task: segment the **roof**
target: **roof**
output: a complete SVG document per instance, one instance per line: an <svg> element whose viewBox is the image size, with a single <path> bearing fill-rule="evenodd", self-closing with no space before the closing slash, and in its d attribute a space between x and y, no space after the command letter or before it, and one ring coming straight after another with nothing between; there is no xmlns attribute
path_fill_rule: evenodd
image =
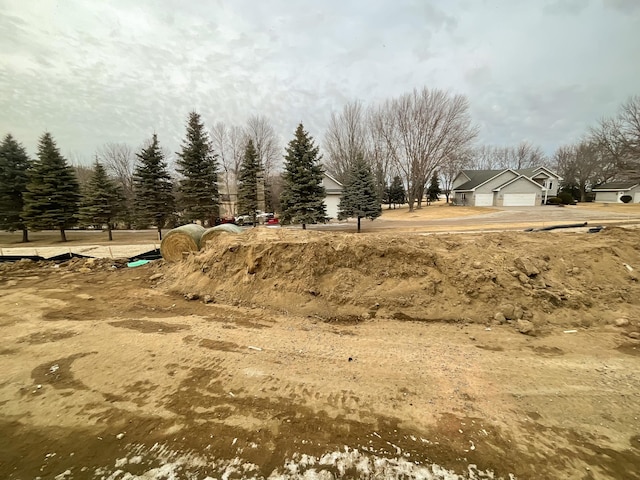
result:
<svg viewBox="0 0 640 480"><path fill-rule="evenodd" d="M598 186L592 189L592 191L611 191L630 190L640 184L637 182L610 182Z"/></svg>
<svg viewBox="0 0 640 480"><path fill-rule="evenodd" d="M470 180L461 185L454 190L458 191L466 191L471 190L488 181L507 170L508 169L501 169L499 170L462 170L462 173L467 176Z"/></svg>
<svg viewBox="0 0 640 480"><path fill-rule="evenodd" d="M525 175L521 175L519 176L514 178L501 185L493 190L494 192L506 187L511 184L520 180L525 180L533 184L537 187L544 191L545 190L547 190L541 185Z"/></svg>
<svg viewBox="0 0 640 480"><path fill-rule="evenodd" d="M531 178L541 171L546 172L549 176L553 176L560 180L561 178L559 175L551 170L543 166L539 166L535 167L514 170L519 174L524 175Z"/></svg>

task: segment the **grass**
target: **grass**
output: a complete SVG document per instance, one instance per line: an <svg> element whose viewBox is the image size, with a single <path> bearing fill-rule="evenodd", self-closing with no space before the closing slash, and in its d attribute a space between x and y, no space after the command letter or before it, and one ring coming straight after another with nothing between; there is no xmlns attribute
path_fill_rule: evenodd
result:
<svg viewBox="0 0 640 480"><path fill-rule="evenodd" d="M584 203L579 203L575 206L576 208L601 211L604 213L607 211L618 213L623 213L636 214L640 213L640 203L631 203L627 204L619 203L603 203L588 202Z"/></svg>
<svg viewBox="0 0 640 480"><path fill-rule="evenodd" d="M404 220L408 221L417 220L433 220L466 217L491 213L497 210L493 208L487 207L453 206L442 201L435 202L428 206L424 206L420 209L416 209L412 212L409 212L408 206L405 205L399 208L389 210L385 205L383 208L381 219L394 220Z"/></svg>
<svg viewBox="0 0 640 480"><path fill-rule="evenodd" d="M29 232L30 243L21 243L23 233L19 231L13 232L0 231L0 247L60 246L87 245L118 245L141 244L160 244L155 228L147 230L113 230L113 236L114 240L109 243L107 232L98 230L66 230L66 236L68 241L65 243L60 241L60 235L59 231L47 231ZM170 229L167 229L162 231L165 233Z"/></svg>

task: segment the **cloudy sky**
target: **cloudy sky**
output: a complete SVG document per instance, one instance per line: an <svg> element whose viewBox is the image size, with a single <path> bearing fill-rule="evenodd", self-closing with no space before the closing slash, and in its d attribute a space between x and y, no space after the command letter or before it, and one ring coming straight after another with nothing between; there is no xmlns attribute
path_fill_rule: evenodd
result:
<svg viewBox="0 0 640 480"><path fill-rule="evenodd" d="M239 0L104 0L0 0L0 135L11 132L34 154L39 134L51 130L64 154L89 163L97 147L107 142L125 142L137 147L155 131L164 147L174 152L179 146L188 111L196 109L210 126L217 121L241 125L251 115L262 114L269 118L285 144L300 121L320 141L332 111L340 110L346 102L357 99L368 105L424 86L445 89L468 96L482 143L513 144L525 139L539 145L549 154L559 145L576 139L603 115L611 115L631 94L640 94L640 0Z"/></svg>

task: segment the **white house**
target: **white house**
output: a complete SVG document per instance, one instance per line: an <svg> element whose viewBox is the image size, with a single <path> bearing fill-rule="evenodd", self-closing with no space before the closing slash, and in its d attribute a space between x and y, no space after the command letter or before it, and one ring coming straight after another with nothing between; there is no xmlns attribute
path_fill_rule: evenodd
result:
<svg viewBox="0 0 640 480"><path fill-rule="evenodd" d="M640 182L608 182L592 189L592 190L596 195L595 202L606 203L640 203ZM624 202L620 199L628 195L631 199L627 202Z"/></svg>
<svg viewBox="0 0 640 480"><path fill-rule="evenodd" d="M326 208L327 217L331 219L337 219L338 215L338 208L340 197L343 191L343 185L329 174L325 172L323 175L322 182L326 192L326 196L324 201Z"/></svg>
<svg viewBox="0 0 640 480"><path fill-rule="evenodd" d="M452 191L454 201L459 205L478 206L532 206L544 204L549 197L557 196L559 184L561 177L545 167L535 167L526 169L476 170L462 170L454 179Z"/></svg>

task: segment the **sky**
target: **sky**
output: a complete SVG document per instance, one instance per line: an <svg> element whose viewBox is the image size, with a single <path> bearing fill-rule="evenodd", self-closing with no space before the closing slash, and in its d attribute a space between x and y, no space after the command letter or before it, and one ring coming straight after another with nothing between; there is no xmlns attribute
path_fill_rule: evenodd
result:
<svg viewBox="0 0 640 480"><path fill-rule="evenodd" d="M511 145L525 140L541 146L548 155L559 146L577 140L603 116L611 116L628 97L640 93L640 0L267 0L102 0L0 0L0 136L10 132L34 155L40 134L50 130L63 154L74 162L90 163L98 147L108 142L123 142L137 148L155 132L164 148L172 153L179 149L189 111L199 112L209 127L218 122L242 125L252 115L264 115L271 121L284 147L300 121L320 144L332 112L357 99L367 106L426 86L468 96L473 121L479 126L479 144Z"/></svg>

